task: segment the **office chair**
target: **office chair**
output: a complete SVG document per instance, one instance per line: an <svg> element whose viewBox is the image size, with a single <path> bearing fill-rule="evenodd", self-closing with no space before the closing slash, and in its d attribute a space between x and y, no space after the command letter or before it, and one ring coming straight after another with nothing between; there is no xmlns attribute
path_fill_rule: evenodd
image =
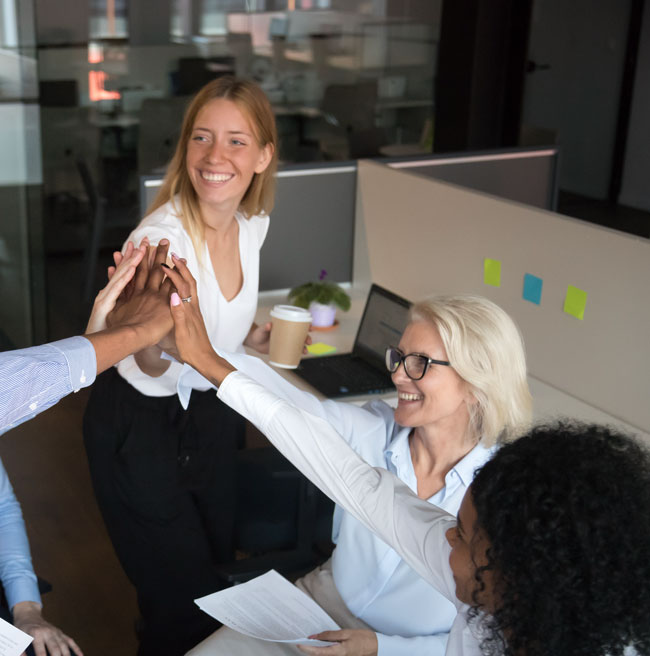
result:
<svg viewBox="0 0 650 656"><path fill-rule="evenodd" d="M217 568L220 576L227 585L241 583L274 569L291 579L297 578L325 560L332 551L331 534L333 503L323 494L273 447L239 450L238 455L237 518L235 528L235 547L241 557L233 562L222 564Z"/></svg>

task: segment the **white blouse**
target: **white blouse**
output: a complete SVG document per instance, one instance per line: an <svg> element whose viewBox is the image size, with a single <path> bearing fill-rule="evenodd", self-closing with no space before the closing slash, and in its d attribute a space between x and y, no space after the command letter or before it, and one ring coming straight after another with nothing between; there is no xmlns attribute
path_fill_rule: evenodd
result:
<svg viewBox="0 0 650 656"><path fill-rule="evenodd" d="M212 345L232 352L244 350L242 344L250 329L256 313L259 283L259 252L269 228L269 215L253 216L247 219L238 212L235 217L239 227L239 250L243 280L242 287L237 295L228 302L222 294L213 270L207 244L204 245L203 264L200 263L189 235L184 229L180 217L175 212L170 201L143 219L137 227L127 238L137 245L145 235L154 246L164 237L170 241L169 253L174 253L187 260L187 265L197 282L197 290L201 310ZM139 368L132 355L117 364L118 371L135 389L148 396L169 396L176 393L177 382L183 366L173 360L164 374L158 377L150 377ZM209 389L210 385L198 383L194 388L201 390Z"/></svg>

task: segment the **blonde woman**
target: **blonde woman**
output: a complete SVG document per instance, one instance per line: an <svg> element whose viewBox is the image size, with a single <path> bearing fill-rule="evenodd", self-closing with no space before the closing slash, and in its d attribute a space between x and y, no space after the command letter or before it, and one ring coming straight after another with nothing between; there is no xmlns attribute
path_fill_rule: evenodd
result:
<svg viewBox="0 0 650 656"><path fill-rule="evenodd" d="M194 605L193 599L220 586L214 564L233 558L232 528L236 510L233 499L235 450L243 437L243 420L203 388L194 389L186 409L179 399L176 387L182 366L164 357L165 349L171 349L171 340L167 340L127 358L97 380L84 419L84 438L96 497L119 560L136 589L141 617L138 626L141 655L172 656L181 654L212 631L216 625ZM160 191L148 214L128 238L137 244L146 235L152 245L168 238L170 252L181 253L197 275L197 291L182 301L200 305L210 340L215 346L232 351L243 350L243 343L264 353L268 348L269 327L254 325L258 293L259 253L267 232L272 205L277 154L277 138L274 117L268 100L257 84L224 76L206 85L191 102L184 118L179 142Z"/></svg>
<svg viewBox="0 0 650 656"><path fill-rule="evenodd" d="M489 459L494 445L514 438L527 427L531 412L531 399L527 383L523 342L511 317L489 300L475 296L446 296L416 305L411 311L410 320L398 344L387 348L386 361L398 394L397 408L375 401L362 408L330 401L323 403L295 389L253 358L228 356L232 365L288 402L294 402L334 428L361 458L374 467L391 471L420 498L455 514L477 470ZM326 637L339 645L310 652L314 654L359 655L443 655L457 611L455 605L423 579L396 552L349 513L337 507L334 524L336 547L329 562L298 580L296 585L312 597L343 629ZM296 654L295 646L258 641L224 627L193 649L190 656L225 654ZM202 337L199 314L192 308L183 309L189 323L196 319L196 330L191 339L184 338L181 350L183 357L215 383L211 365L215 356ZM179 293L191 293L191 276L182 261L175 259L179 272L170 272Z"/></svg>

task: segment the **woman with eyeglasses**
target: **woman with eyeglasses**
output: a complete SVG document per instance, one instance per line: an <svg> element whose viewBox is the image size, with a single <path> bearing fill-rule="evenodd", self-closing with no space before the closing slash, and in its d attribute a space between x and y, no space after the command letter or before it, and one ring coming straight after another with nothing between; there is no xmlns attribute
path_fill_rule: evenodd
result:
<svg viewBox="0 0 650 656"><path fill-rule="evenodd" d="M396 409L379 400L360 408L346 403L327 401L321 404L305 393L299 400L334 427L363 459L375 467L392 471L418 496L455 515L477 469L487 461L496 443L509 440L525 429L531 414L531 399L527 383L523 343L515 324L503 310L487 299L475 296L446 296L413 306L408 324L398 344L387 348L385 361L397 390L398 401ZM324 650L323 655L437 656L445 653L449 632L457 612L455 605L433 588L392 549L349 513L336 507L333 532L336 547L330 560L295 583L315 600L344 629L327 635L338 645ZM213 654L296 654L294 646L258 641L223 627L188 653L194 656ZM292 399L301 394L278 376L240 356L235 366L254 378L261 377L267 387ZM175 270L170 273L181 292L189 279L184 263L175 259L179 271L185 272L185 282ZM310 648L312 654L320 654L319 648Z"/></svg>

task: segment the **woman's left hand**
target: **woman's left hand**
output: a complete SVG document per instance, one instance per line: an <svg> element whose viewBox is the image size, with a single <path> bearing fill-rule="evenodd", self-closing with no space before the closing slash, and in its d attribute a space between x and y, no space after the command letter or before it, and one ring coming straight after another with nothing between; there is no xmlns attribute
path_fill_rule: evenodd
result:
<svg viewBox="0 0 650 656"><path fill-rule="evenodd" d="M272 326L271 322L268 322L262 326L260 326L254 323L251 328L244 342L244 345L252 348L261 353L269 353L270 338L270 334Z"/></svg>
<svg viewBox="0 0 650 656"><path fill-rule="evenodd" d="M338 644L324 647L320 647L304 645L298 645L298 649L312 656L376 656L378 652L378 642L376 634L372 630L358 629L346 629L334 631L326 631L309 637L313 639L335 642Z"/></svg>
<svg viewBox="0 0 650 656"><path fill-rule="evenodd" d="M270 346L270 335L272 328L272 322L268 322L261 327L254 323L251 328L244 342L244 345L255 349L260 353L268 354ZM307 354L307 345L312 344L312 339L309 333L305 339L305 344L303 348L303 353Z"/></svg>

